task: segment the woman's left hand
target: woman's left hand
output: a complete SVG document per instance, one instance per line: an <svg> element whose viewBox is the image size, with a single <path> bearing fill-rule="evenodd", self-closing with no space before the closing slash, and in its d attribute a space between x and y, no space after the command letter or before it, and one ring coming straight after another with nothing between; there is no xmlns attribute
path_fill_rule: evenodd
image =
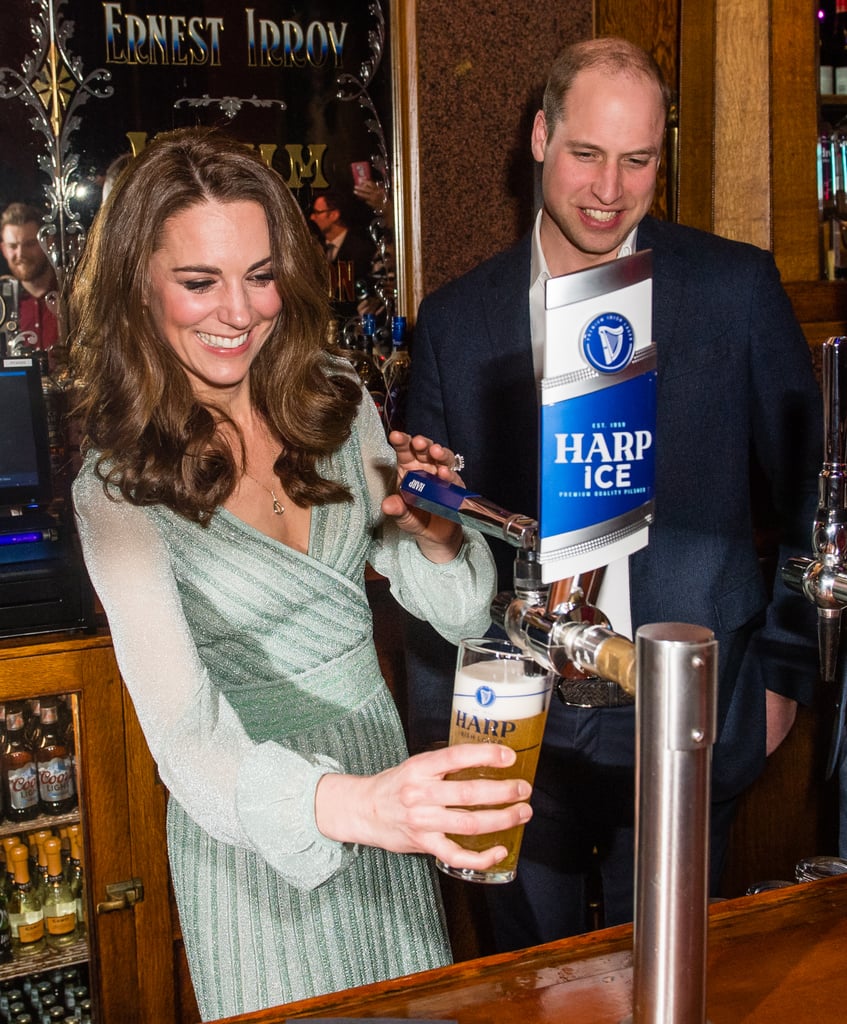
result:
<svg viewBox="0 0 847 1024"><path fill-rule="evenodd" d="M457 554L463 542L463 532L460 525L419 508L408 506L400 494L392 494L384 499L381 506L384 514L393 517L400 528L414 536L423 554L432 562L443 563L451 561ZM399 431L392 431L387 438L397 454L398 484L409 471L424 471L436 475L443 481L464 486L461 478L452 467L456 457L451 450L420 435L411 436Z"/></svg>

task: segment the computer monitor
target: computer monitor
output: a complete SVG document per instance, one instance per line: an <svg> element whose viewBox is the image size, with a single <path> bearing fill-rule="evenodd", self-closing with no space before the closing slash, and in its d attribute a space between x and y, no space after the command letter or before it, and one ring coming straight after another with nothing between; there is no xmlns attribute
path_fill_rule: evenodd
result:
<svg viewBox="0 0 847 1024"><path fill-rule="evenodd" d="M0 365L0 510L12 508L36 508L49 504L53 497L46 407L42 389L40 370L32 359L4 359Z"/></svg>

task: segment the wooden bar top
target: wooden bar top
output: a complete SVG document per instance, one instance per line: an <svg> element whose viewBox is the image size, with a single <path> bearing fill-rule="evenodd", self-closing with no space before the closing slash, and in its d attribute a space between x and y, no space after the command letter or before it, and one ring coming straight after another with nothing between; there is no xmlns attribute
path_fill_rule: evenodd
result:
<svg viewBox="0 0 847 1024"><path fill-rule="evenodd" d="M632 929L629 925L595 932L522 951L463 962L453 966L226 1019L241 1024L278 1024L294 1018L325 1017L445 1019L471 1024L618 1024L631 1013L632 971ZM847 874L715 904L709 909L708 974L708 1024L840 1024L847 1021Z"/></svg>

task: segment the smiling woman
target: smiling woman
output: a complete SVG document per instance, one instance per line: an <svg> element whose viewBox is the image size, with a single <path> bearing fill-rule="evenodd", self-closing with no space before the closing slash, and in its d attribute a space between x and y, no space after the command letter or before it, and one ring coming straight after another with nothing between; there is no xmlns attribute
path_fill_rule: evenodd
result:
<svg viewBox="0 0 847 1024"><path fill-rule="evenodd" d="M95 220L70 296L87 453L73 492L86 564L109 620L117 661L169 796L168 853L192 981L204 1021L442 965L451 959L429 853L460 866L483 869L504 856L502 846L469 852L447 837L504 830L529 818L529 786L523 780L455 782L444 777L465 766L511 764L513 753L500 745L463 745L408 758L397 708L380 674L364 582L366 563L390 579L397 600L453 641L486 628L495 575L488 547L477 533L405 505L395 488L407 470L424 470L456 483L452 450L395 431L388 446L380 421L349 366L327 350L329 311L323 255L311 241L306 221L281 177L244 146L215 132L192 128L157 137L119 178Z"/></svg>

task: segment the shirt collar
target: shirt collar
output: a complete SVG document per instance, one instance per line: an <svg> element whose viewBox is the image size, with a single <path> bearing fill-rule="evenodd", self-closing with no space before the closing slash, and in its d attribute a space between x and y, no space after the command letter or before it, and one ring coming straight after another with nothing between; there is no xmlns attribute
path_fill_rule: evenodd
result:
<svg viewBox="0 0 847 1024"><path fill-rule="evenodd" d="M539 280L545 281L551 276L547 264L543 251L540 238L540 227L543 210L539 209L533 228L531 246L530 287L534 286ZM625 239L621 246L616 258L621 258L633 255L636 250L638 225L636 225Z"/></svg>

